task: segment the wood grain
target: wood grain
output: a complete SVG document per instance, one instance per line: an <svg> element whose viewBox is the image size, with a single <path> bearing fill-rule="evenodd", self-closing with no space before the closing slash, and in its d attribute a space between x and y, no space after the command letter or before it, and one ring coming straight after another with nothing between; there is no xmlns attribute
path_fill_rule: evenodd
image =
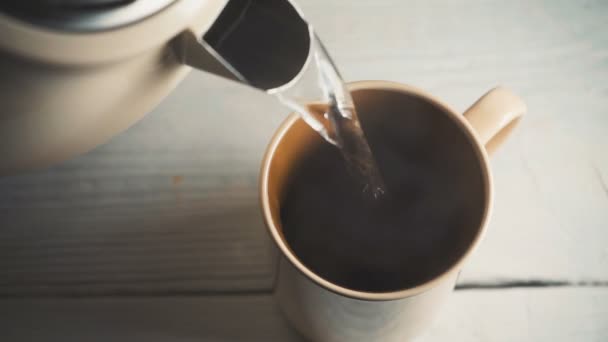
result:
<svg viewBox="0 0 608 342"><path fill-rule="evenodd" d="M261 341L299 342L303 340L288 325L270 296L246 296L184 297L95 298L67 299L0 299L0 328L4 340L14 342L29 341L65 342L80 341L150 342L163 341ZM516 341L550 342L571 341L602 342L608 340L608 289L577 289L568 289L489 291L460 291L453 295L431 329L421 342L449 341L488 342Z"/></svg>
<svg viewBox="0 0 608 342"><path fill-rule="evenodd" d="M606 28L608 2L602 0L570 1L429 0L419 1L377 0L300 0L301 6L322 37L347 79L387 79L413 84L432 92L462 111L488 88L500 82L520 94L528 104L530 112L512 138L493 160L496 200L492 222L485 240L460 277L465 282L512 279L608 280L608 133L608 34ZM0 179L0 295L220 292L268 291L273 283L274 255L257 211L257 171L265 145L286 112L270 97L209 75L193 72L161 105L138 124L98 149L48 170Z"/></svg>

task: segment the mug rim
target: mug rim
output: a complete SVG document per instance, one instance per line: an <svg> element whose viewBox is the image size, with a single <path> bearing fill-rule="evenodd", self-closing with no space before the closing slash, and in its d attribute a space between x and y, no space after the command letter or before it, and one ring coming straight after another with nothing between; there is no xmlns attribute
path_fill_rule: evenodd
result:
<svg viewBox="0 0 608 342"><path fill-rule="evenodd" d="M321 277L304 265L288 246L287 242L282 237L272 217L268 193L268 182L270 167L277 148L289 130L300 118L299 114L291 113L280 125L275 131L266 149L262 162L259 183L261 207L266 228L284 257L303 275L318 285L332 292L343 296L361 300L376 301L394 300L414 296L424 292L436 286L441 282L449 278L452 273L459 271L464 263L476 249L485 234L491 213L493 200L493 181L489 166L489 160L487 152L474 129L468 122L463 115L455 111L436 97L421 89L408 85L396 82L375 80L366 80L364 81L348 82L347 86L351 92L361 90L390 90L413 95L439 108L457 123L473 144L475 152L478 158L485 187L484 191L485 197L483 215L480 225L473 239L459 259L448 268L431 279L416 286L395 291L383 292L368 292L350 289L333 283Z"/></svg>

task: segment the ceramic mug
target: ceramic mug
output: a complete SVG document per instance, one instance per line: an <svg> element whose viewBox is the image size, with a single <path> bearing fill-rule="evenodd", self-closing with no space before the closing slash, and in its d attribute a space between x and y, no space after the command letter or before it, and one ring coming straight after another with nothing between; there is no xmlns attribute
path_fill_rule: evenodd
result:
<svg viewBox="0 0 608 342"><path fill-rule="evenodd" d="M301 334L314 341L381 341L385 342L410 340L419 335L429 326L441 305L454 288L459 271L479 242L487 227L492 205L492 181L487 155L492 152L504 141L526 110L526 106L520 98L504 88L498 87L485 94L462 115L456 112L428 93L406 85L382 81L362 81L349 84L354 100L383 92L397 93L412 103L431 108L442 113L468 138L478 164L475 169L479 171L483 186L480 191L483 195L479 210L479 226L466 228L471 232L470 242L463 246L461 255L447 270L430 280L416 286L391 292L364 292L337 285L321 277L305 266L294 253L283 236L280 215L281 202L289 180L289 175L297 161L319 137L296 114L292 114L279 128L270 143L263 160L260 183L261 201L264 219L269 232L280 252L275 296L285 316Z"/></svg>

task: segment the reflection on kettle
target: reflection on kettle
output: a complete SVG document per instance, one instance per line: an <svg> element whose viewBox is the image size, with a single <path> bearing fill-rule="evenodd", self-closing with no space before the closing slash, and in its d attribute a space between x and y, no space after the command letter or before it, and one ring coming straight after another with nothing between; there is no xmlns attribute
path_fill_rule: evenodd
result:
<svg viewBox="0 0 608 342"><path fill-rule="evenodd" d="M0 3L0 125L0 175L50 165L87 151L125 129L157 105L189 71L189 66L268 91L288 83L296 77L308 59L311 42L308 25L290 0L86 0L11 0Z"/></svg>

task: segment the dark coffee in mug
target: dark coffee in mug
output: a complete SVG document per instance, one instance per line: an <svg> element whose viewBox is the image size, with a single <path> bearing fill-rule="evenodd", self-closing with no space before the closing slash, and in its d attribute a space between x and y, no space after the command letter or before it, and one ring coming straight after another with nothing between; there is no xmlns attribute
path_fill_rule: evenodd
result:
<svg viewBox="0 0 608 342"><path fill-rule="evenodd" d="M395 91L377 89L353 94L360 120L385 183L388 194L376 201L361 193L361 186L349 173L337 148L316 137L304 156L298 156L297 164L288 177L288 183L281 202L280 212L282 231L288 246L305 266L323 278L335 284L349 289L367 292L390 292L414 287L435 278L452 266L462 257L476 235L484 215L486 196L482 167L472 141L460 127L460 123L446 115L440 107L414 96Z"/></svg>

